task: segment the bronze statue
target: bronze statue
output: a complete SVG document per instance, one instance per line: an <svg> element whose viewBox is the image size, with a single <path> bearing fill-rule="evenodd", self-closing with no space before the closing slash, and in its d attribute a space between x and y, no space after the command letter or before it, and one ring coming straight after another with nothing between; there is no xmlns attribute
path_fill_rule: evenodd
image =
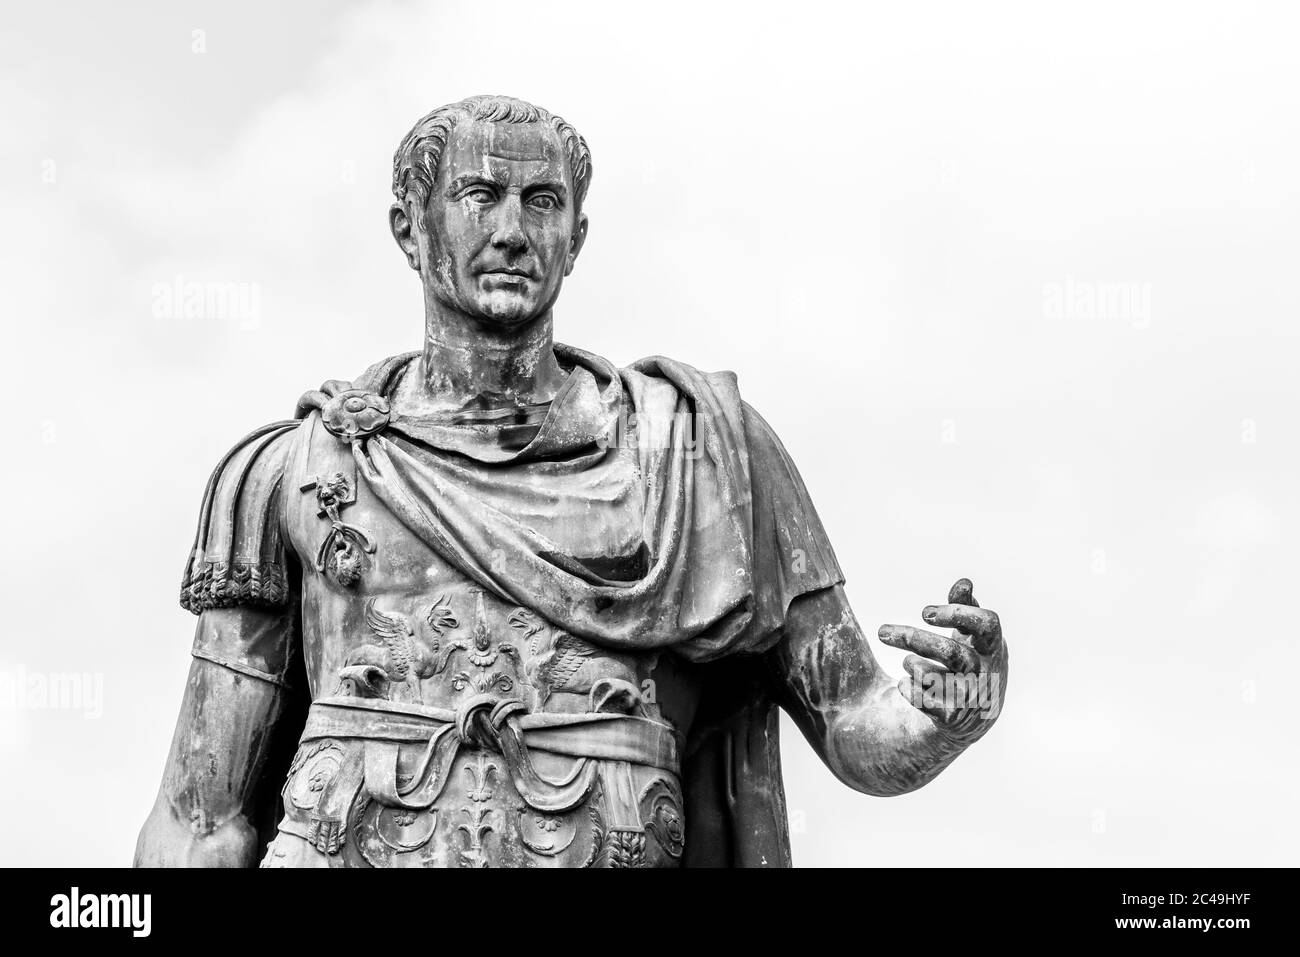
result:
<svg viewBox="0 0 1300 957"><path fill-rule="evenodd" d="M952 637L908 626L882 626L882 641L911 651L899 683L880 670L845 598L841 570L796 469L767 423L739 397L736 378L655 356L625 368L552 340L552 308L585 243L591 161L586 141L563 119L513 98L480 95L433 111L418 121L396 151L390 229L425 291L424 349L377 362L352 382L332 380L301 398L295 418L254 430L219 463L205 491L196 542L184 574L180 603L199 617L185 698L158 799L137 841L136 864L180 866L777 866L790 864L775 710L784 706L837 778L866 794L898 795L926 784L990 727L1004 696L1007 655L997 614L978 606L966 579L921 617Z"/></svg>

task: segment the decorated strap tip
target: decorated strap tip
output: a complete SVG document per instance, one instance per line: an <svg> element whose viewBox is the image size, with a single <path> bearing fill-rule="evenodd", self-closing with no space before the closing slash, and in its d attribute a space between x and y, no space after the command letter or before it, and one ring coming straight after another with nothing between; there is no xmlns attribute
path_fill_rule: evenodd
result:
<svg viewBox="0 0 1300 957"><path fill-rule="evenodd" d="M319 508L319 515L329 521L331 526L319 548L314 562L317 572L329 572L341 586L350 587L359 582L363 569L363 554L374 554L376 547L368 531L341 520L340 509L355 502L355 491L345 475L337 472L327 479L318 478L301 487L303 492L315 489Z"/></svg>
<svg viewBox="0 0 1300 957"><path fill-rule="evenodd" d="M387 427L391 418L390 404L386 398L373 392L357 389L347 389L336 393L321 405L321 419L326 429L335 436L346 441L362 440L377 434Z"/></svg>

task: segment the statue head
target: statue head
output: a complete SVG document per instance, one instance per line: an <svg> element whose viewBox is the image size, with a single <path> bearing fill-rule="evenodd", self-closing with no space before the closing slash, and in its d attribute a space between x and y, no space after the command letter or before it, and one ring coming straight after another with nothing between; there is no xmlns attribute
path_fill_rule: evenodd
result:
<svg viewBox="0 0 1300 957"><path fill-rule="evenodd" d="M507 327L526 323L550 310L585 241L588 220L581 210L592 172L588 145L570 124L539 107L505 96L476 96L436 109L419 120L398 146L394 159L393 190L397 200L389 213L392 232L412 268L421 274L426 298L474 318Z"/></svg>

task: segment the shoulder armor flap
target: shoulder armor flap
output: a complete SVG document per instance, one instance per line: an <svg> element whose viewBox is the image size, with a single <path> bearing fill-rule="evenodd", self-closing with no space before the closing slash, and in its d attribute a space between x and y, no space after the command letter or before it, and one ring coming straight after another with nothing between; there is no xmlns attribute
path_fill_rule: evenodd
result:
<svg viewBox="0 0 1300 957"><path fill-rule="evenodd" d="M277 606L284 605L289 593L286 559L280 531L280 488L299 422L291 420L266 425L242 439L219 463L208 482L202 503L196 538L185 569L180 596L180 605L193 613L243 604Z"/></svg>

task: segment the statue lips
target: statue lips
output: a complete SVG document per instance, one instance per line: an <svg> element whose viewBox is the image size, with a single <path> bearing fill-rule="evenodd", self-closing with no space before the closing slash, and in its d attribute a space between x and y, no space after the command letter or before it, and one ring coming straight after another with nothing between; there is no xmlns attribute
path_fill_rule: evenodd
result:
<svg viewBox="0 0 1300 957"><path fill-rule="evenodd" d="M484 265L476 270L481 277L489 277L497 279L506 279L529 280L536 278L536 270L522 264L508 264L504 263Z"/></svg>
<svg viewBox="0 0 1300 957"><path fill-rule="evenodd" d="M500 269L482 270L480 276L488 288L511 287L522 287L534 278L530 271L512 267L504 267Z"/></svg>

